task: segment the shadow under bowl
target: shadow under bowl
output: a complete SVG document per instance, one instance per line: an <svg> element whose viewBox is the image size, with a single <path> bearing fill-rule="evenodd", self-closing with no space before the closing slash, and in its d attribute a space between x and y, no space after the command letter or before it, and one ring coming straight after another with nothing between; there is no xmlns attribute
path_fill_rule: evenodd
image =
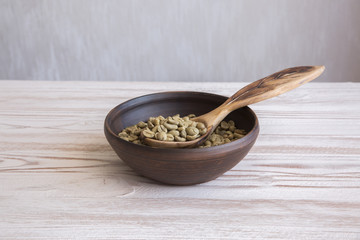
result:
<svg viewBox="0 0 360 240"><path fill-rule="evenodd" d="M104 127L105 135L111 146L120 158L137 173L146 177L166 184L181 185L191 185L206 182L216 178L232 168L245 157L255 142L259 132L259 127L258 120L254 112L248 107L244 107L234 111L227 116L226 120L233 120L237 128L247 130L247 136L227 144L206 148L199 148L177 149L156 148L140 145L125 141L116 135L124 128L136 124L141 121L146 121L150 116L155 117L161 115L165 117L177 114L184 116L192 113L198 116L208 112L219 106L226 101L227 97L214 94L199 92L183 92L166 92L147 95L135 98L127 101L117 106L108 113L105 120Z"/></svg>

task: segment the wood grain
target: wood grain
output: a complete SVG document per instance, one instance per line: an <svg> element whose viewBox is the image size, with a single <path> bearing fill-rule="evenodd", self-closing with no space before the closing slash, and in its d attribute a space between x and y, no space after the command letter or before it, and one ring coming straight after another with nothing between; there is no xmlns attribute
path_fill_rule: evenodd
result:
<svg viewBox="0 0 360 240"><path fill-rule="evenodd" d="M211 92L228 96L246 83L186 83L54 82L0 81L0 239L7 239L266 239L360 239L360 83L310 83L284 95L257 104L252 107L258 116L261 128L259 138L247 157L231 170L214 181L194 186L184 187L160 185L137 175L119 159L107 143L103 133L103 123L106 113L116 105L126 100L140 95L167 90L193 90Z"/></svg>

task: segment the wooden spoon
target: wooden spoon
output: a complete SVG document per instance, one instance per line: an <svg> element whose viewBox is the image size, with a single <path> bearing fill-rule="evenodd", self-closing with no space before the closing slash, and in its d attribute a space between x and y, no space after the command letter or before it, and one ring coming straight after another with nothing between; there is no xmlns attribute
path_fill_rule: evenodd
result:
<svg viewBox="0 0 360 240"><path fill-rule="evenodd" d="M220 122L231 112L239 108L255 103L274 97L298 87L318 77L324 71L325 67L323 66L301 66L286 69L256 81L244 87L229 98L221 105L215 109L205 114L192 119L191 120L204 123L207 128L207 132L200 137L192 141L180 142L161 141L153 139L146 138L142 135L144 143L152 147L167 148L189 148L196 147L204 143L209 136L215 129Z"/></svg>

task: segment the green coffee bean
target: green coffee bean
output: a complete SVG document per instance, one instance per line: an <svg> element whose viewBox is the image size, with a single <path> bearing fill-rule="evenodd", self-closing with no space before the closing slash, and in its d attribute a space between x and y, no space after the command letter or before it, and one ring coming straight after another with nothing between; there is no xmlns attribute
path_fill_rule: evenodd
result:
<svg viewBox="0 0 360 240"><path fill-rule="evenodd" d="M156 126L150 121L148 121L148 126L151 130L152 129Z"/></svg>
<svg viewBox="0 0 360 240"><path fill-rule="evenodd" d="M135 130L134 130L133 134L137 135L138 137L141 133L142 131L143 130L139 128Z"/></svg>
<svg viewBox="0 0 360 240"><path fill-rule="evenodd" d="M231 126L230 124L229 130L232 132L234 132L236 128L235 126Z"/></svg>
<svg viewBox="0 0 360 240"><path fill-rule="evenodd" d="M158 130L159 125L156 126L151 129L151 131L155 133L159 131Z"/></svg>
<svg viewBox="0 0 360 240"><path fill-rule="evenodd" d="M142 132L145 137L150 138L154 138L155 134L154 132L148 129L144 130Z"/></svg>
<svg viewBox="0 0 360 240"><path fill-rule="evenodd" d="M191 127L196 128L197 124L197 122L192 122L188 125Z"/></svg>
<svg viewBox="0 0 360 240"><path fill-rule="evenodd" d="M179 126L180 127L184 127L184 128L188 127L188 123L184 121L179 121L178 127Z"/></svg>
<svg viewBox="0 0 360 240"><path fill-rule="evenodd" d="M215 133L211 134L211 137L210 135L209 139L211 142L215 142L216 138L217 139L219 135L217 134L213 134Z"/></svg>
<svg viewBox="0 0 360 240"><path fill-rule="evenodd" d="M146 122L149 123L151 123L149 122L153 123L155 119L155 117L149 117L148 121Z"/></svg>
<svg viewBox="0 0 360 240"><path fill-rule="evenodd" d="M129 141L133 142L133 141L138 139L138 136L134 135L130 135L129 137Z"/></svg>
<svg viewBox="0 0 360 240"><path fill-rule="evenodd" d="M229 125L226 121L222 121L220 125L222 129L226 130L229 129Z"/></svg>
<svg viewBox="0 0 360 240"><path fill-rule="evenodd" d="M234 138L234 136L232 132L231 131L227 131L226 134L226 138L230 139L230 140Z"/></svg>
<svg viewBox="0 0 360 240"><path fill-rule="evenodd" d="M172 130L168 132L170 134L174 136L179 136L180 134L181 133L177 130Z"/></svg>
<svg viewBox="0 0 360 240"><path fill-rule="evenodd" d="M159 132L163 132L167 133L168 131L168 129L163 125L158 125L157 131Z"/></svg>
<svg viewBox="0 0 360 240"><path fill-rule="evenodd" d="M199 135L195 135L191 136L192 135L188 135L186 136L186 140L190 141L193 140L194 140L199 137Z"/></svg>
<svg viewBox="0 0 360 240"><path fill-rule="evenodd" d="M179 123L179 121L174 119L171 117L170 116L167 120L168 123L171 124L176 125L176 127Z"/></svg>
<svg viewBox="0 0 360 240"><path fill-rule="evenodd" d="M172 135L168 133L167 135L167 139L165 140L170 141L174 141L174 135Z"/></svg>
<svg viewBox="0 0 360 240"><path fill-rule="evenodd" d="M155 118L153 122L153 123L155 126L160 125L160 119L159 118Z"/></svg>
<svg viewBox="0 0 360 240"><path fill-rule="evenodd" d="M207 129L205 128L201 129L200 129L199 133L201 134L199 135L204 135L207 131Z"/></svg>
<svg viewBox="0 0 360 240"><path fill-rule="evenodd" d="M125 129L128 134L130 134L134 132L137 128L135 125L130 127L129 127Z"/></svg>
<svg viewBox="0 0 360 240"><path fill-rule="evenodd" d="M198 129L202 129L206 128L204 123L198 122L196 126Z"/></svg>
<svg viewBox="0 0 360 240"><path fill-rule="evenodd" d="M186 131L187 135L194 136L195 136L199 134L199 129L198 129L194 127L190 127L186 128Z"/></svg>
<svg viewBox="0 0 360 240"><path fill-rule="evenodd" d="M190 114L186 117L193 118L197 115L193 114Z"/></svg>
<svg viewBox="0 0 360 240"><path fill-rule="evenodd" d="M180 142L185 142L186 140L187 139L179 136L176 136L174 137L175 141Z"/></svg>
<svg viewBox="0 0 360 240"><path fill-rule="evenodd" d="M180 131L180 136L184 138L186 138L187 134L186 130L184 129Z"/></svg>
<svg viewBox="0 0 360 240"><path fill-rule="evenodd" d="M244 135L238 133L234 133L234 137L238 139L242 138Z"/></svg>
<svg viewBox="0 0 360 240"><path fill-rule="evenodd" d="M117 135L121 138L127 138L128 136L128 135L124 130Z"/></svg>
<svg viewBox="0 0 360 240"><path fill-rule="evenodd" d="M167 140L167 136L166 132L158 132L155 134L155 138L158 140L163 141Z"/></svg>
<svg viewBox="0 0 360 240"><path fill-rule="evenodd" d="M245 133L246 135L246 131L241 129L237 129L233 132L244 135Z"/></svg>
<svg viewBox="0 0 360 240"><path fill-rule="evenodd" d="M219 134L220 130L220 129L219 125L215 130L214 132L217 134Z"/></svg>
<svg viewBox="0 0 360 240"><path fill-rule="evenodd" d="M145 122L141 121L137 124L138 127L143 128L147 127L147 124Z"/></svg>
<svg viewBox="0 0 360 240"><path fill-rule="evenodd" d="M172 124L165 122L163 126L164 126L169 130L174 130L178 128L179 127L175 124Z"/></svg>
<svg viewBox="0 0 360 240"><path fill-rule="evenodd" d="M219 136L223 136L227 133L226 132L225 130L219 130L217 134L221 135Z"/></svg>

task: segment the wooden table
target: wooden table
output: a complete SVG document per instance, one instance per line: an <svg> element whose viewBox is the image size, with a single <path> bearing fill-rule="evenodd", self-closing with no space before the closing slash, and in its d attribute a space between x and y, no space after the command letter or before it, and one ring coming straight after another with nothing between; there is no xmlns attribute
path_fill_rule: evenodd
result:
<svg viewBox="0 0 360 240"><path fill-rule="evenodd" d="M103 121L108 111L116 105L130 98L155 92L170 90L195 90L230 95L246 83L159 83L99 82L0 81L0 239L326 239L360 239L360 83L311 83L279 97L252 106L260 120L260 135L255 145L246 158L231 170L214 181L194 186L166 186L139 176L120 160L107 143L103 133Z"/></svg>

